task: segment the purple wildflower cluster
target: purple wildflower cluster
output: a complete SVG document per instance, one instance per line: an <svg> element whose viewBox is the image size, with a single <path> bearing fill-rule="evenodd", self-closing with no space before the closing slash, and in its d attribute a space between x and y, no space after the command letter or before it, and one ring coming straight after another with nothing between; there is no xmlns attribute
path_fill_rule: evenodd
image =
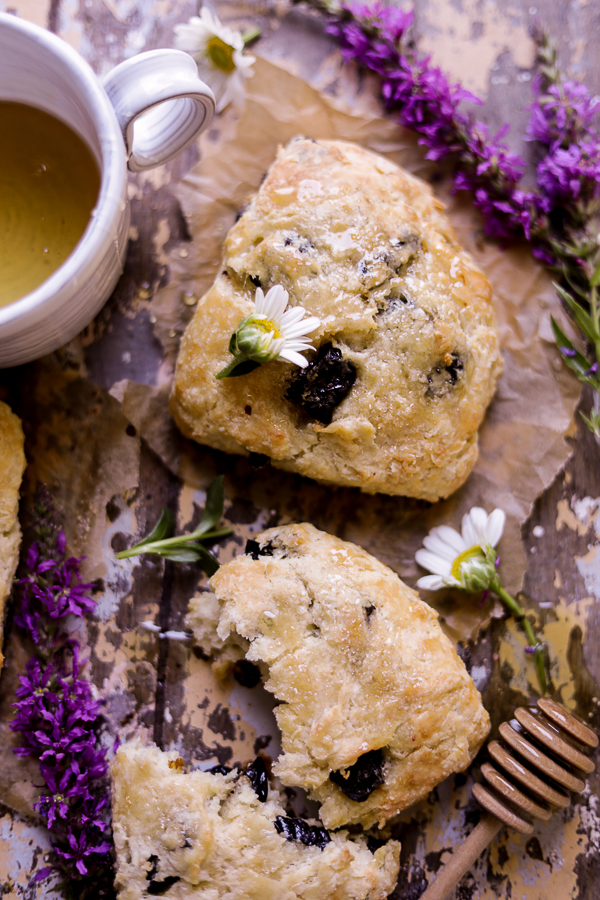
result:
<svg viewBox="0 0 600 900"><path fill-rule="evenodd" d="M26 560L27 574L19 580L21 603L15 621L33 640L35 652L16 692L16 712L10 729L23 735L23 745L14 751L19 756L33 756L38 759L42 781L40 798L35 806L51 835L50 865L37 873L35 880L39 881L53 873L59 876L60 886L68 897L108 897L112 891L112 871L106 751L97 747L96 727L101 713L101 702L94 697L93 687L81 672L84 665L73 629L76 624L72 617L82 617L94 610L96 604L89 594L94 585L82 583L79 573L80 560L66 557L65 534L54 526L51 501L45 495L38 504L37 541L30 547Z"/></svg>
<svg viewBox="0 0 600 900"><path fill-rule="evenodd" d="M534 81L535 102L532 107L527 136L546 148L546 155L538 165L538 183L548 202L563 200L592 201L598 198L600 191L600 149L598 145L598 135L594 127L594 120L597 114L598 98L591 95L586 86L569 80L562 82L554 75L551 67L546 67L547 76L537 75Z"/></svg>
<svg viewBox="0 0 600 900"><path fill-rule="evenodd" d="M509 150L502 140L506 129L491 138L486 125L461 110L464 102L480 104L481 100L458 84L450 84L440 69L431 65L430 57L417 58L408 38L414 13L376 3L371 7L363 5L343 5L341 16L330 19L326 31L338 38L345 61L353 60L381 76L381 93L387 109L396 114L400 124L420 134L419 142L428 148L426 158L437 161L453 158L457 164L454 180L456 190L468 190L473 193L475 205L483 212L487 234L496 238L511 239L531 231L538 214L534 195L517 189L525 168L523 160Z"/></svg>
<svg viewBox="0 0 600 900"><path fill-rule="evenodd" d="M525 167L524 161L503 142L507 127L492 137L485 124L463 110L464 101L480 105L481 100L457 84L450 84L441 70L431 64L430 57L417 57L409 38L414 13L376 3L371 6L360 4L345 4L331 16L325 30L338 38L345 61L354 60L380 76L382 97L388 110L395 113L400 124L418 133L420 143L427 147L426 158L437 161L450 159L455 163L454 184L456 189L472 191L475 204L482 212L487 234L497 239L506 240L523 237L532 242L535 255L547 264L560 268L549 216L559 203L574 202L580 211L582 201L596 200L600 192L600 137L594 127L597 101L582 84L560 80L551 46L541 37L539 46L543 73L534 80L535 103L532 108L528 136L546 149L537 169L538 192L524 191L519 186Z"/></svg>
<svg viewBox="0 0 600 900"><path fill-rule="evenodd" d="M388 110L395 115L401 125L416 132L429 160L452 162L454 190L469 190L483 217L486 234L503 242L526 238L535 257L558 275L560 297L593 353L579 352L553 320L553 330L566 363L596 394L591 418L583 417L600 441L600 248L597 237L600 226L600 136L595 121L598 101L584 85L561 78L554 47L544 35L538 36L538 73L533 83L534 97L527 137L536 142L540 156L536 169L537 191L525 191L520 186L526 164L503 143L507 128L491 137L485 124L463 109L465 102L477 104L482 102L458 84L450 84L439 68L431 65L430 57L418 57L409 36L414 13L381 4L336 4L336 0L308 0L329 14L326 30L338 39L345 61L353 60L380 76L382 98Z"/></svg>
<svg viewBox="0 0 600 900"><path fill-rule="evenodd" d="M26 562L29 574L18 582L22 590L21 606L15 617L16 624L25 630L36 645L43 644L48 647L48 642L52 640L59 620L70 614L81 617L95 610L95 602L89 595L93 585L80 582L79 574L79 560L75 558L65 558L66 541L65 534L61 531L57 534L55 552L57 558L47 558L43 556L37 543L33 543L28 552ZM55 638L60 643L62 639L60 635Z"/></svg>

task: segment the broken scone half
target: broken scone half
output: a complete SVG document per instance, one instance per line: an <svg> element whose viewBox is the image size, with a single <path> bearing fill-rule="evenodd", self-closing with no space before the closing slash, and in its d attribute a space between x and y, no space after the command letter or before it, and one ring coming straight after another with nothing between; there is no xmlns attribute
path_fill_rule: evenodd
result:
<svg viewBox="0 0 600 900"><path fill-rule="evenodd" d="M396 884L400 844L392 840L372 853L364 837L349 838L346 832L330 833L315 823L288 817L279 792L255 772L243 776L238 769L225 774L197 771L186 773L176 752L164 753L154 746L145 747L136 741L120 747L112 767L113 830L117 859L116 884L119 900L133 900L160 895L175 900L226 900L384 900Z"/></svg>
<svg viewBox="0 0 600 900"><path fill-rule="evenodd" d="M279 702L274 711L281 732L283 752L273 770L285 785L302 787L321 804L320 816L328 829L346 824L379 825L425 795L448 775L467 768L489 731L489 719L475 685L438 623L437 614L389 569L359 547L322 532L307 523L269 529L247 544L246 553L223 565L209 582L213 593L192 599L187 621L205 652L231 659L242 656L261 667L266 687Z"/></svg>
<svg viewBox="0 0 600 900"><path fill-rule="evenodd" d="M12 589L14 576L18 563L21 538L21 532L18 517L20 486L26 463L24 452L24 437L20 420L5 403L0 402L0 669L3 662L3 634L6 603Z"/></svg>
<svg viewBox="0 0 600 900"><path fill-rule="evenodd" d="M478 457L477 433L502 368L489 280L457 242L454 231L429 186L384 158L348 142L296 139L280 151L257 194L227 236L222 269L213 286L201 300L181 342L170 406L178 426L187 437L231 453L266 455L275 466L327 483L433 500L450 495L466 480ZM306 369L276 359L243 376L217 380L215 376L230 362L229 341L241 321L253 311L256 288L266 291L279 284L289 293L290 306L301 306L321 323L309 337L316 350L308 352Z"/></svg>

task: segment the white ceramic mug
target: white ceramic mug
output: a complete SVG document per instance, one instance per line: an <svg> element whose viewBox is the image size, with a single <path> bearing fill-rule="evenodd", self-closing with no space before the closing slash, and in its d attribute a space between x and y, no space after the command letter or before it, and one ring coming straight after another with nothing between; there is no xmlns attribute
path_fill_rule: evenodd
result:
<svg viewBox="0 0 600 900"><path fill-rule="evenodd" d="M127 197L127 165L131 171L142 171L166 162L188 146L210 124L216 105L211 90L198 77L196 65L190 56L178 50L155 50L132 58L117 66L101 85L91 69L71 47L55 35L11 15L0 13L0 100L17 102L40 108L64 122L84 140L98 163L101 179L98 199L84 234L67 260L36 290L0 309L0 368L33 360L58 348L86 326L109 297L123 269L129 226L129 207Z"/></svg>

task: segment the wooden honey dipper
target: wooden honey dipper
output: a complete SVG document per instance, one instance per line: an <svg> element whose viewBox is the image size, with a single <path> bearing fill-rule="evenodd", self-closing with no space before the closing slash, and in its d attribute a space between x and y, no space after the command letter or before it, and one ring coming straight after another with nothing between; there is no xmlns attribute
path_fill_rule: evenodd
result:
<svg viewBox="0 0 600 900"><path fill-rule="evenodd" d="M598 747L598 736L551 699L540 699L537 703L539 713L520 707L515 712L517 728L507 722L500 725L499 734L507 748L497 741L490 742L488 749L491 758L504 771L499 771L489 763L482 765L481 772L490 787L475 783L472 793L486 811L477 826L421 896L421 900L444 900L498 832L505 825L523 834L530 834L534 828L531 819L549 820L553 807L566 808L572 801L568 791L580 793L586 784L581 775L591 775L595 769L594 762L580 750L590 751ZM535 740L533 744L520 732L525 732ZM548 748L553 756L546 755L540 747ZM541 777L530 770L536 768ZM519 790L522 785L528 793Z"/></svg>

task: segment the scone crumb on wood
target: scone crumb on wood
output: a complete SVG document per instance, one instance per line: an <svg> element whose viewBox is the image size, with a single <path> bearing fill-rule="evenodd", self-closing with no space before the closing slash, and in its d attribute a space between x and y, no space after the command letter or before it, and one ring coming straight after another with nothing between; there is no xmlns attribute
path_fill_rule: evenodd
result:
<svg viewBox="0 0 600 900"><path fill-rule="evenodd" d="M273 770L285 785L302 787L321 804L320 816L328 829L355 822L367 827L383 823L419 799L450 774L467 768L489 732L489 718L476 687L439 624L437 614L391 570L360 548L318 530L308 523L271 528L250 541L246 552L221 567L209 583L222 609L212 652L224 652L228 660L245 652L239 638L247 642L246 659L266 670L265 687L279 700L274 712L282 735L282 753ZM207 629L194 600L186 622L210 650Z"/></svg>
<svg viewBox="0 0 600 900"><path fill-rule="evenodd" d="M285 900L384 900L393 889L398 875L400 845L392 840L372 853L364 837L349 838L346 832L328 834L317 824L289 818L278 790L271 786L263 801L254 790L250 779L235 769L226 774L198 771L185 772L175 752L163 753L154 745L146 747L135 741L121 746L112 767L113 829L117 858L117 887L119 900L134 900L159 895L175 900ZM304 841L294 838L302 829Z"/></svg>
<svg viewBox="0 0 600 900"><path fill-rule="evenodd" d="M24 449L24 436L20 420L5 403L0 402L0 669L3 662L3 634L6 603L12 589L14 575L17 567L21 540L21 531L18 518L19 494L23 474L26 464Z"/></svg>
<svg viewBox="0 0 600 900"><path fill-rule="evenodd" d="M183 434L225 452L267 455L274 465L326 483L358 487L364 491L404 495L434 501L455 491L467 478L477 459L477 433L502 368L489 280L457 242L454 230L428 185L381 157L349 142L296 139L280 151L260 189L227 237L222 271L198 306L181 342L170 407ZM302 306L322 323L310 338L317 352L308 354L308 367L302 370L290 363L270 362L245 376L217 381L214 375L230 361L229 340L242 319L251 312L257 285L265 291L278 284L288 291L291 306Z"/></svg>

